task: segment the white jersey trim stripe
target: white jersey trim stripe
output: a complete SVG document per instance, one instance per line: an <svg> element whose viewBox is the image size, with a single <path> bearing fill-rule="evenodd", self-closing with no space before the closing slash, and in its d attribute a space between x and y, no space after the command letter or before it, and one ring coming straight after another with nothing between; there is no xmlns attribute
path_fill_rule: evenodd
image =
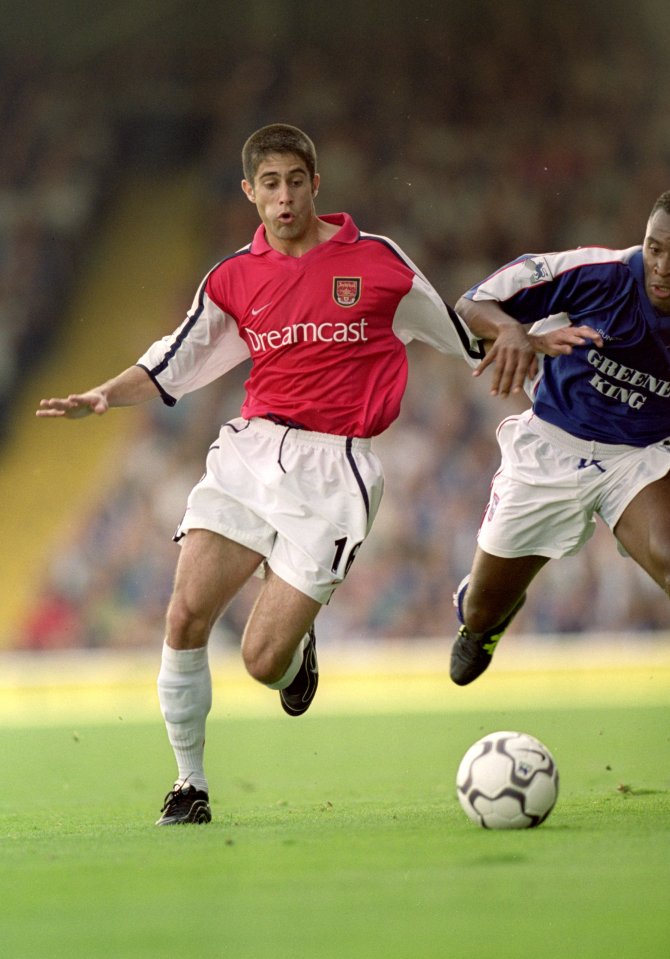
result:
<svg viewBox="0 0 670 959"><path fill-rule="evenodd" d="M613 263L627 264L633 255L640 250L640 245L621 250L616 250L600 247L586 247L562 252L539 254L524 254L491 275L469 292L473 300L493 299L504 302L523 290L546 283L572 270L586 266Z"/></svg>

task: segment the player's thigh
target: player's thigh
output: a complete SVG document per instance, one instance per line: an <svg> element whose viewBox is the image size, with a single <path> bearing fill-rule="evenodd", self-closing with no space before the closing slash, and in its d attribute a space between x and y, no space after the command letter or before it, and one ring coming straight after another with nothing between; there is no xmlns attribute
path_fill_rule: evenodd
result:
<svg viewBox="0 0 670 959"><path fill-rule="evenodd" d="M277 679L285 671L301 639L309 629L321 607L320 603L296 588L268 568L265 580L247 623L242 642L243 659L254 674L277 674Z"/></svg>
<svg viewBox="0 0 670 959"><path fill-rule="evenodd" d="M360 548L371 530L383 494L383 472L379 460L363 439L355 441L349 449L341 436L321 439L319 434L302 435L299 430L288 435L282 454L282 461L286 470L277 493L286 508L266 517L274 526L277 534L267 557L267 564L277 576L321 604L328 603L336 589L346 578Z"/></svg>
<svg viewBox="0 0 670 959"><path fill-rule="evenodd" d="M482 631L500 622L517 604L538 572L548 561L548 557L533 555L512 558L495 556L478 547L472 565L469 582L464 601L464 615L469 626L476 631Z"/></svg>
<svg viewBox="0 0 670 959"><path fill-rule="evenodd" d="M670 586L670 473L662 478L644 487L627 506L614 528L614 534L629 555L666 591Z"/></svg>
<svg viewBox="0 0 670 959"><path fill-rule="evenodd" d="M195 618L207 621L211 627L216 619L262 562L262 555L239 543L206 529L193 529L182 539L170 607L172 618Z"/></svg>

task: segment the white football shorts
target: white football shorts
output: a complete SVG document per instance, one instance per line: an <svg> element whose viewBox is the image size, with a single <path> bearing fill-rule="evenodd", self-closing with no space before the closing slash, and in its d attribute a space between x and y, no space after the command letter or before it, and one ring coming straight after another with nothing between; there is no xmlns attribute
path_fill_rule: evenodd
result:
<svg viewBox="0 0 670 959"><path fill-rule="evenodd" d="M264 555L267 565L281 578L324 605L346 575L359 548L370 531L383 494L384 479L381 464L367 439L349 438L288 427L260 418L235 418L222 426L218 440L209 448L205 474L189 494L185 515L174 536L178 542L190 529L209 529Z"/></svg>
<svg viewBox="0 0 670 959"><path fill-rule="evenodd" d="M501 465L492 482L490 498L478 535L479 546L486 552L503 558L533 555L557 558L577 553L593 534L598 514L612 531L626 507L644 487L666 475L670 469L670 439L645 447L603 444L581 440L537 417L530 409L521 414L504 419L498 428L497 436L502 456Z"/></svg>

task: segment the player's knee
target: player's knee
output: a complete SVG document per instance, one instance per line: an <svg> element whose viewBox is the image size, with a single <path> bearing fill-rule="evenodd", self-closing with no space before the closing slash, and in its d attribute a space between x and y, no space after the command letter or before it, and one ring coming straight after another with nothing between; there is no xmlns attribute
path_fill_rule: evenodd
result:
<svg viewBox="0 0 670 959"><path fill-rule="evenodd" d="M174 648L190 648L205 645L208 639L211 626L209 617L192 609L179 597L173 596L168 607L166 618L167 635L170 643Z"/></svg>

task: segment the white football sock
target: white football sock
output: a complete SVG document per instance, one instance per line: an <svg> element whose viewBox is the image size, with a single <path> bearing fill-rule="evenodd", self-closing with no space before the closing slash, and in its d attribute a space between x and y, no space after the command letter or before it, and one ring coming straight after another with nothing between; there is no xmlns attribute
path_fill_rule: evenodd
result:
<svg viewBox="0 0 670 959"><path fill-rule="evenodd" d="M286 671L282 677L274 683L267 684L268 688L275 690L281 690L287 688L295 678L303 662L303 653L304 647L309 640L311 634L307 633L300 642Z"/></svg>
<svg viewBox="0 0 670 959"><path fill-rule="evenodd" d="M165 721L168 737L174 753L178 770L177 784L182 784L186 780L198 789L208 791L208 784L204 769L204 753L206 720L212 704L212 687L207 646L189 650L176 650L164 643L160 670L157 683L160 708Z"/></svg>

